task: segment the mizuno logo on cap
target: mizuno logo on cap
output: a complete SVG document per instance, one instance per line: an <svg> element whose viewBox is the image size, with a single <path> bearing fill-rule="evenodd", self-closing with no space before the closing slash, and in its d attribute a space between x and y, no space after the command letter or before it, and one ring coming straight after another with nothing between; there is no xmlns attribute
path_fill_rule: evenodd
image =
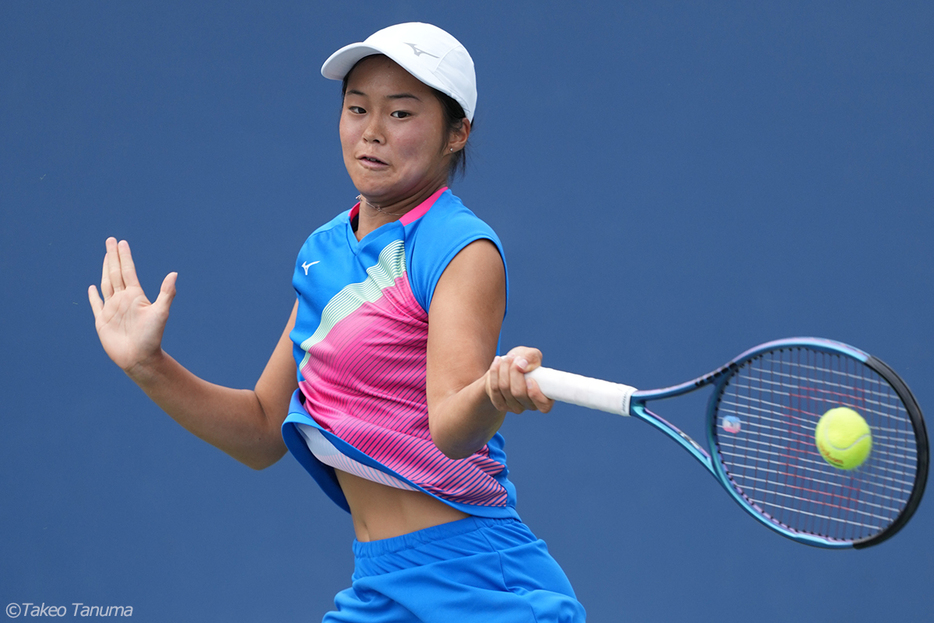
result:
<svg viewBox="0 0 934 623"><path fill-rule="evenodd" d="M421 49L416 46L418 45L411 43L406 43L406 45L410 46L413 50L416 56L420 56L424 54L434 58L439 58L439 57Z"/></svg>

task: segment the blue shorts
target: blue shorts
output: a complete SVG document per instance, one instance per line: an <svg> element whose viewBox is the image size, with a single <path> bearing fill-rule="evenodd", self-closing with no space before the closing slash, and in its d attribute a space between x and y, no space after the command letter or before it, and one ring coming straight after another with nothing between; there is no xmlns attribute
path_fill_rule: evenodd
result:
<svg viewBox="0 0 934 623"><path fill-rule="evenodd" d="M354 543L355 565L352 587L340 592L335 598L336 610L325 615L323 623L483 622L506 621L513 623L573 623L585 621L585 610L577 600L566 575L550 555L544 542L536 538L523 523L515 519L495 519L470 517L390 539Z"/></svg>

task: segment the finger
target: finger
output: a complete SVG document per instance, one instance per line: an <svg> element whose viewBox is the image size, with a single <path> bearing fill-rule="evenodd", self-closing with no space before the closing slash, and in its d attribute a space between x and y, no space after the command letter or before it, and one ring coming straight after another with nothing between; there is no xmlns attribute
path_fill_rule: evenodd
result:
<svg viewBox="0 0 934 623"><path fill-rule="evenodd" d="M488 395L496 410L502 412L507 411L506 404L499 387L499 373L501 357L496 356L493 361L487 373L486 389Z"/></svg>
<svg viewBox="0 0 934 623"><path fill-rule="evenodd" d="M531 403L527 403L525 395L525 385L524 378L520 381L516 378L517 372L515 357L507 354L502 360L499 377L499 384L500 392L504 398L508 411L515 413L520 413L528 408Z"/></svg>
<svg viewBox="0 0 934 623"><path fill-rule="evenodd" d="M169 309L176 294L176 289L175 285L177 278L177 272L172 272L165 277L154 305L163 309L164 313L168 314Z"/></svg>
<svg viewBox="0 0 934 623"><path fill-rule="evenodd" d="M511 374L512 392L525 409L536 410L546 413L553 407L554 401L544 395L537 383L530 379L525 378L527 373L541 366L542 355L539 349L524 347L516 347L509 352L514 361L514 369Z"/></svg>
<svg viewBox="0 0 934 623"><path fill-rule="evenodd" d="M533 379L527 379L528 389L528 393L530 398L536 406L537 410L543 413L548 413L552 408L555 401L547 397L541 390L537 382Z"/></svg>
<svg viewBox="0 0 934 623"><path fill-rule="evenodd" d="M538 410L538 405L530 395L528 382L525 375L530 366L527 360L522 357L517 357L514 361L513 365L510 370L510 374L511 392L523 410Z"/></svg>
<svg viewBox="0 0 934 623"><path fill-rule="evenodd" d="M107 264L107 272L112 292L122 291L125 288L120 267L120 261L118 249L118 245L116 239L111 237L107 239L106 245L107 247L107 254L106 258Z"/></svg>
<svg viewBox="0 0 934 623"><path fill-rule="evenodd" d="M131 287L140 286L128 241L123 240L118 243L118 253L120 261L121 275L125 287Z"/></svg>
<svg viewBox="0 0 934 623"><path fill-rule="evenodd" d="M101 290L101 295L105 301L111 297L114 291L111 282L109 274L109 250L105 255L105 257L102 263Z"/></svg>
<svg viewBox="0 0 934 623"><path fill-rule="evenodd" d="M88 296L90 305L96 321L103 307L103 302L96 287L92 285L88 290Z"/></svg>
<svg viewBox="0 0 934 623"><path fill-rule="evenodd" d="M509 378L509 366L511 362L505 357L497 356L490 368L489 381L490 388L488 392L494 405L498 411L518 413L522 410L521 405L515 400L510 391Z"/></svg>
<svg viewBox="0 0 934 623"><path fill-rule="evenodd" d="M516 353L516 362L519 369L525 382L525 393L530 403L535 406L531 407L546 414L554 406L554 401L546 396L541 390L537 382L532 379L528 379L526 375L533 370L541 366L542 358L542 354L540 350L534 348L518 347L512 351Z"/></svg>
<svg viewBox="0 0 934 623"><path fill-rule="evenodd" d="M542 361L542 354L539 349L521 346L513 348L509 351L508 355L518 359L524 360L523 365L526 368L526 372L530 371L540 366Z"/></svg>

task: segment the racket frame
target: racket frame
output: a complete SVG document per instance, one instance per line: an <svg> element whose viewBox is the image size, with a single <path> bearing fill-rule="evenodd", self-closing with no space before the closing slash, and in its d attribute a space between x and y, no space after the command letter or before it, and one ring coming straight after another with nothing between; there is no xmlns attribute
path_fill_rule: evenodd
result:
<svg viewBox="0 0 934 623"><path fill-rule="evenodd" d="M540 368L529 375L546 382L552 374L564 375L558 395L549 396L563 401L622 415L631 415L651 425L673 440L701 463L740 506L765 526L794 541L812 546L834 549L861 548L877 544L893 536L907 523L919 504L926 484L929 456L927 433L918 403L905 383L889 366L861 350L843 343L821 338L798 337L771 341L747 350L717 369L691 381L655 390L637 390L631 387ZM769 514L746 498L733 483L724 465L717 441L717 417L719 401L729 380L748 362L769 351L804 348L853 359L867 366L890 384L905 406L917 440L917 461L914 487L904 507L894 521L880 532L859 540L836 539L795 530L771 518ZM713 386L706 408L706 449L677 427L647 408L647 402L677 397L708 386ZM583 379L588 385L570 388ZM597 393L604 395L600 398L592 398Z"/></svg>

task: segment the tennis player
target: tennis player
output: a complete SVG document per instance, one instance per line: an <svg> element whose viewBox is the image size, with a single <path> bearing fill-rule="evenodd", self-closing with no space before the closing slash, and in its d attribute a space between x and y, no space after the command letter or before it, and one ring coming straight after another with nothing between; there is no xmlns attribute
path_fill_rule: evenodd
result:
<svg viewBox="0 0 934 623"><path fill-rule="evenodd" d="M541 352L523 346L497 357L500 330L506 310L508 285L502 247L495 233L452 194L447 183L463 165L477 100L474 64L466 49L447 32L426 23L395 24L336 52L322 65L323 76L343 82L343 102L339 131L345 166L359 194L356 204L313 232L299 252L292 279L298 298L277 346L253 391L224 388L198 378L161 350L161 340L175 292L176 273L169 274L151 305L140 287L127 242L107 239L100 294L93 285L88 292L99 336L108 355L162 408L188 430L255 469L270 466L289 450L336 503L350 513L355 531L353 585L338 594L326 622L481 621L584 621L585 614L562 570L518 516L499 429L507 412L548 411L552 404L524 374L540 365Z"/></svg>

